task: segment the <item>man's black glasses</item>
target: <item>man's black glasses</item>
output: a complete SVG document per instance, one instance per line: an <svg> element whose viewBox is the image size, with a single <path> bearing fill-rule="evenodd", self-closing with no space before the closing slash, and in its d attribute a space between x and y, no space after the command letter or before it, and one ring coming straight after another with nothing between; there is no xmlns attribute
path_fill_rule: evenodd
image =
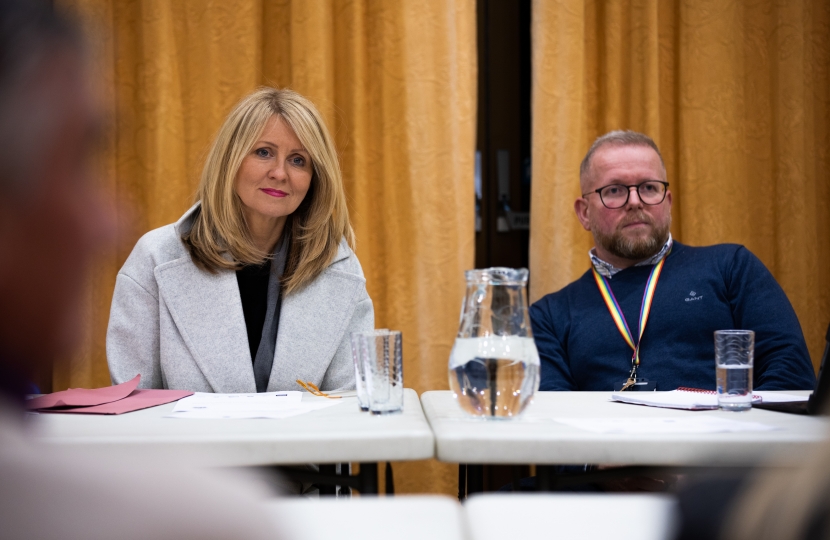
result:
<svg viewBox="0 0 830 540"><path fill-rule="evenodd" d="M663 181L649 180L636 185L611 184L590 192L582 194L583 197L595 193L599 194L601 201L606 208L613 209L623 208L628 202L632 188L636 189L640 200L647 205L656 205L662 203L665 198L669 183Z"/></svg>

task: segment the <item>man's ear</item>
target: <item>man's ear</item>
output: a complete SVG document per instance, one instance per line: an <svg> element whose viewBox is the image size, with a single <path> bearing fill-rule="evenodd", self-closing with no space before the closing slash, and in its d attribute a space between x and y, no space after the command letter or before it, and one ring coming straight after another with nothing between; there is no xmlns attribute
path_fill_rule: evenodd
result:
<svg viewBox="0 0 830 540"><path fill-rule="evenodd" d="M590 223L588 215L589 210L589 206L587 200L582 197L575 199L574 205L574 209L577 217L583 227L586 231L590 231Z"/></svg>

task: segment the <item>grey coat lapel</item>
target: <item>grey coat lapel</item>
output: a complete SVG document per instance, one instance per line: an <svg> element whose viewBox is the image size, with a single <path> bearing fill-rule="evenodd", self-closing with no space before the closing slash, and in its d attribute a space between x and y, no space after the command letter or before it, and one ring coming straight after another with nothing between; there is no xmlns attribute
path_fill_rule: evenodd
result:
<svg viewBox="0 0 830 540"><path fill-rule="evenodd" d="M155 270L160 296L166 304L184 341L198 366L216 393L240 393L257 392L237 281L234 271L221 271L211 274L195 266L188 255L158 266Z"/></svg>
<svg viewBox="0 0 830 540"><path fill-rule="evenodd" d="M325 373L321 366L328 366L341 342L357 303L357 299L364 282L357 276L333 269L330 265L321 275L306 287L283 298L274 360L267 390L272 391L300 389L295 379L313 382L319 386ZM348 253L341 248L331 265L348 257Z"/></svg>

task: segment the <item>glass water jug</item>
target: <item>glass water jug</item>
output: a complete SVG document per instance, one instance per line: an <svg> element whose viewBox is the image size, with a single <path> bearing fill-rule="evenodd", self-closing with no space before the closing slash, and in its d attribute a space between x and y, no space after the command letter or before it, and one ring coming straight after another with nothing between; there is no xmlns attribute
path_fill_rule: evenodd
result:
<svg viewBox="0 0 830 540"><path fill-rule="evenodd" d="M463 410L472 415L490 418L506 418L518 416L527 406L538 389L540 361L532 334L527 303L528 269L497 268L470 270L465 273L467 288L461 311L459 331L449 359L449 382L455 398Z"/></svg>

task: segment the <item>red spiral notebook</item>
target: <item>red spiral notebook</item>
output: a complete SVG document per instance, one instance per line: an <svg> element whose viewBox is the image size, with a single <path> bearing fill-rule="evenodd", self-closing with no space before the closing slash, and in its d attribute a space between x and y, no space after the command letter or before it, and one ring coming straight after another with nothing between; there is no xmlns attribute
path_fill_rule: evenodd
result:
<svg viewBox="0 0 830 540"><path fill-rule="evenodd" d="M706 410L718 408L717 392L710 390L698 389L685 387L681 387L675 390L663 392L614 392L611 397L612 401L617 401L625 403L657 407L690 410ZM761 396L753 394L752 399L753 404L762 402Z"/></svg>

